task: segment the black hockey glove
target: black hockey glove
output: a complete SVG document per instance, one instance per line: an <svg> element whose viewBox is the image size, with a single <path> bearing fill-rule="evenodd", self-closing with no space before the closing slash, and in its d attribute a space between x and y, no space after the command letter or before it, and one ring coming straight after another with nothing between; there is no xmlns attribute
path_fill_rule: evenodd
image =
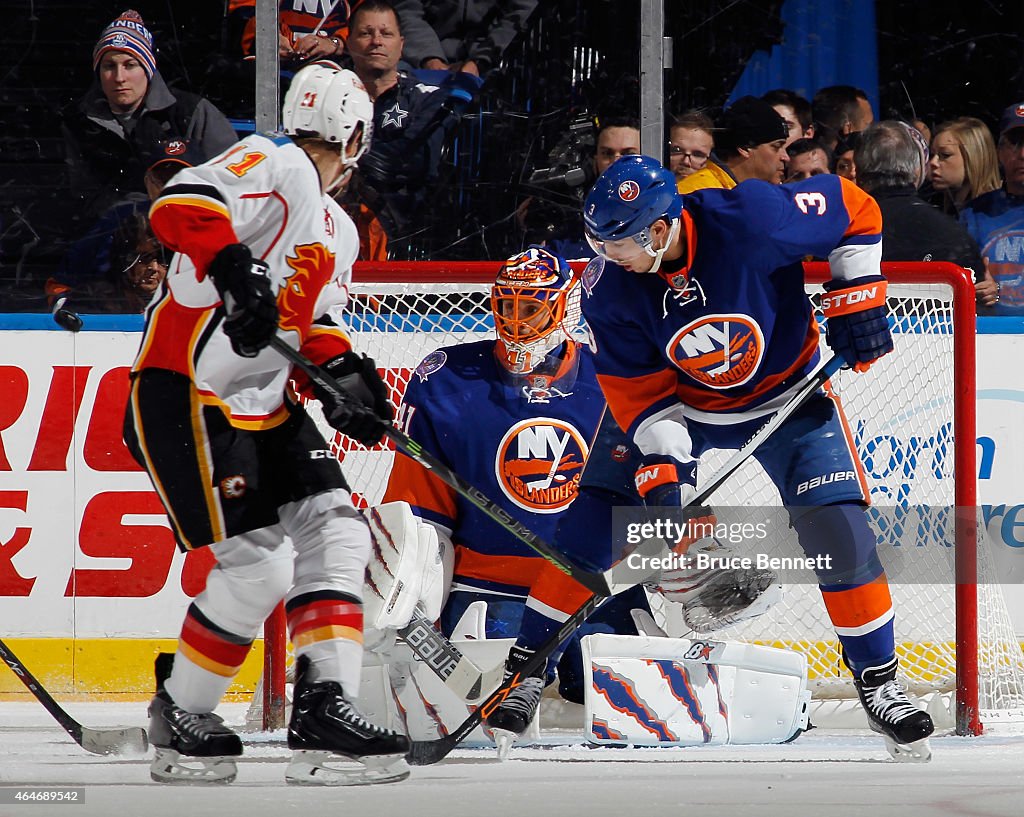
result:
<svg viewBox="0 0 1024 817"><path fill-rule="evenodd" d="M314 394L322 405L325 417L330 425L338 431L368 447L375 445L382 439L386 427L391 425L394 414L388 398L387 386L377 371L375 361L365 355L361 357L353 352L347 352L325 362L321 367L334 378L350 399L339 401L333 395L314 385Z"/></svg>
<svg viewBox="0 0 1024 817"><path fill-rule="evenodd" d="M677 526L670 545L675 552L682 554L695 542L712 534L718 519L710 506L691 504L697 495L696 486L697 460L684 463L669 455L653 454L644 457L635 475L636 488L647 509L659 508L658 514L669 514L670 520Z"/></svg>
<svg viewBox="0 0 1024 817"><path fill-rule="evenodd" d="M861 277L852 281L831 281L825 284L826 293L822 296L822 306L826 321L826 339L830 347L845 360L848 366L859 372L865 372L874 361L893 350L893 343L886 313L886 281L881 275Z"/></svg>
<svg viewBox="0 0 1024 817"><path fill-rule="evenodd" d="M225 246L216 256L209 266L209 274L224 303L227 314L223 324L223 330L230 340L234 353L247 358L254 357L270 343L278 327L278 309L266 263L253 257L249 248L244 243Z"/></svg>

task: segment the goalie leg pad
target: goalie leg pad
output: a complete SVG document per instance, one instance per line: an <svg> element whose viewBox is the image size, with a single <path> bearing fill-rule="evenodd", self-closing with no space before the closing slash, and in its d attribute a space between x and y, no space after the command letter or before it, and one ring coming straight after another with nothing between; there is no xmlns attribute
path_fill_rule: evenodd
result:
<svg viewBox="0 0 1024 817"><path fill-rule="evenodd" d="M417 606L421 608L424 618L433 621L439 617L448 583L445 579L446 569L444 552L451 553L451 548L442 543L434 526L416 517L407 502L391 502L369 509L366 514L370 529L372 545L366 572L366 586L364 594L366 626L378 630L402 628L409 623Z"/></svg>
<svg viewBox="0 0 1024 817"><path fill-rule="evenodd" d="M586 721L591 741L604 744L645 746L782 743L790 739L807 727L809 697L805 656L793 651L733 642L597 634L582 640L586 672Z"/></svg>

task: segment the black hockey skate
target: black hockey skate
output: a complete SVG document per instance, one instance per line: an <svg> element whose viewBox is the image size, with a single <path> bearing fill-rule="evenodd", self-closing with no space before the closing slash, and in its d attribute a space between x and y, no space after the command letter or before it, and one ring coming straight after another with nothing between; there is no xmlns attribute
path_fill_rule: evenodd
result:
<svg viewBox="0 0 1024 817"><path fill-rule="evenodd" d="M521 679L510 691L504 700L486 719L486 726L490 728L497 747L499 759L506 759L516 739L524 733L536 715L545 685L545 679L541 676L529 676ZM506 663L505 682L532 657L532 653L513 646Z"/></svg>
<svg viewBox="0 0 1024 817"><path fill-rule="evenodd" d="M930 715L916 706L908 697L902 685L896 681L897 662L895 658L883 666L868 668L854 682L872 730L883 735L888 751L895 760L909 762L927 762L932 758L928 738L935 729Z"/></svg>
<svg viewBox="0 0 1024 817"><path fill-rule="evenodd" d="M333 681L310 683L307 679L309 659L300 655L296 668L296 682L288 731L288 746L294 753L286 773L287 783L305 785L362 785L400 781L409 776L409 768L404 758L411 745L406 737L394 731L379 727L367 721L345 696L340 684Z"/></svg>
<svg viewBox="0 0 1024 817"><path fill-rule="evenodd" d="M151 778L157 782L174 783L228 783L236 779L237 769L234 758L242 754L242 744L237 734L223 724L223 719L212 713L191 713L177 706L164 688L164 683L169 676L173 661L173 654L161 653L156 660L157 692L149 706L149 738L156 752L150 768Z"/></svg>

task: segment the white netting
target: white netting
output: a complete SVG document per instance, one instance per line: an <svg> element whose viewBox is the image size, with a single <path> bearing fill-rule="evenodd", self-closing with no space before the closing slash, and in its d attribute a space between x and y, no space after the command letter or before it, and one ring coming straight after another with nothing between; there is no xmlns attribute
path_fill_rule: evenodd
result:
<svg viewBox="0 0 1024 817"><path fill-rule="evenodd" d="M916 693L955 688L956 658L952 514L954 504L954 444L974 445L974 440L956 441L953 432L953 329L950 287L943 284L890 285L889 302L897 348L863 376L845 372L834 380L869 478L883 562L892 557L904 568L892 584L901 672ZM357 350L369 353L386 372L397 406L414 368L429 352L446 345L494 336L485 284L401 284L356 284L346 318ZM854 694L814 579L787 586L784 602L756 621L723 633L723 637L747 639L797 649L806 654L816 697L848 697ZM980 546L978 565L979 669L980 705L985 720L1001 719L1009 712L1024 717L1024 657L1016 640L999 584L994 584L986 549ZM394 454L389 444L369 450L336 434L324 424L315 403L309 406L341 460L354 492L371 505L381 499ZM778 505L778 497L759 466L750 460L713 499L714 504L753 507ZM782 555L802 555L794 537L782 537L763 550ZM725 454L713 452L701 466L705 477L715 473ZM672 628L680 617L666 604L658 616ZM820 288L809 287L814 302Z"/></svg>

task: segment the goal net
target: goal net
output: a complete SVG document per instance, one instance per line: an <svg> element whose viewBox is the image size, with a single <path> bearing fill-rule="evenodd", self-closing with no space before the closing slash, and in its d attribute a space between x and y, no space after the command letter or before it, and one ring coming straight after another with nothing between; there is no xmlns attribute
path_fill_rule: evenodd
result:
<svg viewBox="0 0 1024 817"><path fill-rule="evenodd" d="M902 679L916 695L945 696L959 734L979 733L982 723L1024 718L1024 662L978 517L975 487L974 290L964 272L950 264L899 263L882 266L890 282L888 304L896 349L861 376L845 371L833 379L833 388L842 401L869 481L873 505L869 513L890 578ZM488 298L497 263L468 262L359 265L346 317L355 348L372 356L383 371L396 407L419 361L439 347L494 336ZM819 708L856 697L812 573L786 585L783 601L759 619L718 633L715 637L746 640L797 650L807 656L810 684ZM380 502L395 452L389 442L368 450L324 425L316 404L309 406L339 458L360 505ZM713 505L758 508L780 505L776 491L758 464L751 459L712 498ZM802 556L792 530L758 547L768 554ZM656 616L671 635L681 635L679 610L656 597ZM816 306L827 271L825 264L808 264L808 296ZM711 452L700 465L705 476L714 474L729 452ZM268 651L268 661L280 660L280 648Z"/></svg>

